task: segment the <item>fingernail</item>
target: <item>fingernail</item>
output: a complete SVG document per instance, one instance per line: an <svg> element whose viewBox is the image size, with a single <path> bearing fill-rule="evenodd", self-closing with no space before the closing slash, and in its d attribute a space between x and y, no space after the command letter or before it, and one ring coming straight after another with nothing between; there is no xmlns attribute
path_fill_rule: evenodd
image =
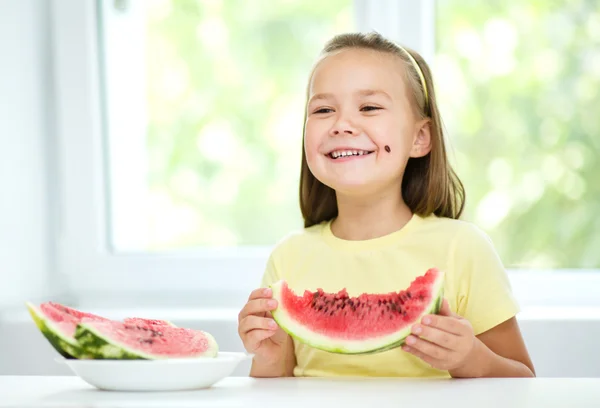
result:
<svg viewBox="0 0 600 408"><path fill-rule="evenodd" d="M423 320L423 324L429 325L431 323L431 319L429 317L425 317Z"/></svg>
<svg viewBox="0 0 600 408"><path fill-rule="evenodd" d="M408 346L403 346L402 348L405 352L409 352L410 351L410 347Z"/></svg>
<svg viewBox="0 0 600 408"><path fill-rule="evenodd" d="M411 344L411 345L415 343L416 341L415 337L409 336L406 341L407 344Z"/></svg>
<svg viewBox="0 0 600 408"><path fill-rule="evenodd" d="M418 326L415 328L414 328L413 332L418 335L419 334L421 334L422 330L422 328Z"/></svg>
<svg viewBox="0 0 600 408"><path fill-rule="evenodd" d="M275 307L277 303L275 300L269 300L267 304L270 307Z"/></svg>
<svg viewBox="0 0 600 408"><path fill-rule="evenodd" d="M277 327L277 323L273 320L270 320L268 324L270 328L275 328Z"/></svg>
<svg viewBox="0 0 600 408"><path fill-rule="evenodd" d="M265 296L269 296L271 293L271 289L269 288L265 288L263 292Z"/></svg>

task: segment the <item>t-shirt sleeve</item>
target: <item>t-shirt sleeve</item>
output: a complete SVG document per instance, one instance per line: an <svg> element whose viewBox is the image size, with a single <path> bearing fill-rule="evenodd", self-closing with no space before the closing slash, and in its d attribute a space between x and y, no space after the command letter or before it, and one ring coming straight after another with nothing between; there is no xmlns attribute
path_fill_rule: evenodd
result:
<svg viewBox="0 0 600 408"><path fill-rule="evenodd" d="M482 231L476 227L469 225L457 235L454 252L454 275L457 279L456 285L457 313L469 320L476 336L515 316L519 311L519 306L513 294L508 277L501 260L493 246L491 239Z"/></svg>
<svg viewBox="0 0 600 408"><path fill-rule="evenodd" d="M280 279L278 271L275 260L275 255L273 252L269 257L267 261L263 275L261 279L261 288L265 288L272 284L276 282Z"/></svg>

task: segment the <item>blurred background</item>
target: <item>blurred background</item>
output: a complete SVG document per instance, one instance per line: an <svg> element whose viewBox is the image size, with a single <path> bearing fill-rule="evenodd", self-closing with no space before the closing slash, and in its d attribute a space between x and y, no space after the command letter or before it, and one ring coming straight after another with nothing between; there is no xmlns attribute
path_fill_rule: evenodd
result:
<svg viewBox="0 0 600 408"><path fill-rule="evenodd" d="M594 213L600 206L600 116L600 13L595 0L512 1L404 0L0 0L0 257L0 334L0 374L56 373L51 352L24 312L23 301L56 300L116 317L133 313L167 318L182 325L212 328L225 348L240 349L234 319L249 290L258 285L269 250L282 236L302 226L298 197L303 109L307 76L324 42L339 32L376 30L422 53L432 68L454 165L468 192L465 219L476 223L491 236L523 306L522 326L540 375L600 375L594 340L600 333L600 218ZM574 332L584 343L558 355Z"/></svg>

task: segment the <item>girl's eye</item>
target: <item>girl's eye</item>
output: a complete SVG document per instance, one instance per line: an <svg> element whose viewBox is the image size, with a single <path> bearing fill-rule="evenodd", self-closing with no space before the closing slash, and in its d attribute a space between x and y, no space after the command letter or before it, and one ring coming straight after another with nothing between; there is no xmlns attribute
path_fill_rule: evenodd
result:
<svg viewBox="0 0 600 408"><path fill-rule="evenodd" d="M333 111L332 109L328 108L321 108L313 112L316 113L329 113Z"/></svg>
<svg viewBox="0 0 600 408"><path fill-rule="evenodd" d="M382 108L374 106L365 106L360 110L367 111L371 111L378 110L382 109Z"/></svg>

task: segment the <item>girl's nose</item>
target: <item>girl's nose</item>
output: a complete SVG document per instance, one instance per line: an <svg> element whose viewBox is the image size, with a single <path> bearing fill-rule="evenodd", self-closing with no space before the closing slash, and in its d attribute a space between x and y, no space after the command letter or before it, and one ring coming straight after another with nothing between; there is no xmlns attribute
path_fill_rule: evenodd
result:
<svg viewBox="0 0 600 408"><path fill-rule="evenodd" d="M359 134L357 127L349 121L345 119L340 119L334 124L330 130L330 136L347 135L353 135L355 136Z"/></svg>

